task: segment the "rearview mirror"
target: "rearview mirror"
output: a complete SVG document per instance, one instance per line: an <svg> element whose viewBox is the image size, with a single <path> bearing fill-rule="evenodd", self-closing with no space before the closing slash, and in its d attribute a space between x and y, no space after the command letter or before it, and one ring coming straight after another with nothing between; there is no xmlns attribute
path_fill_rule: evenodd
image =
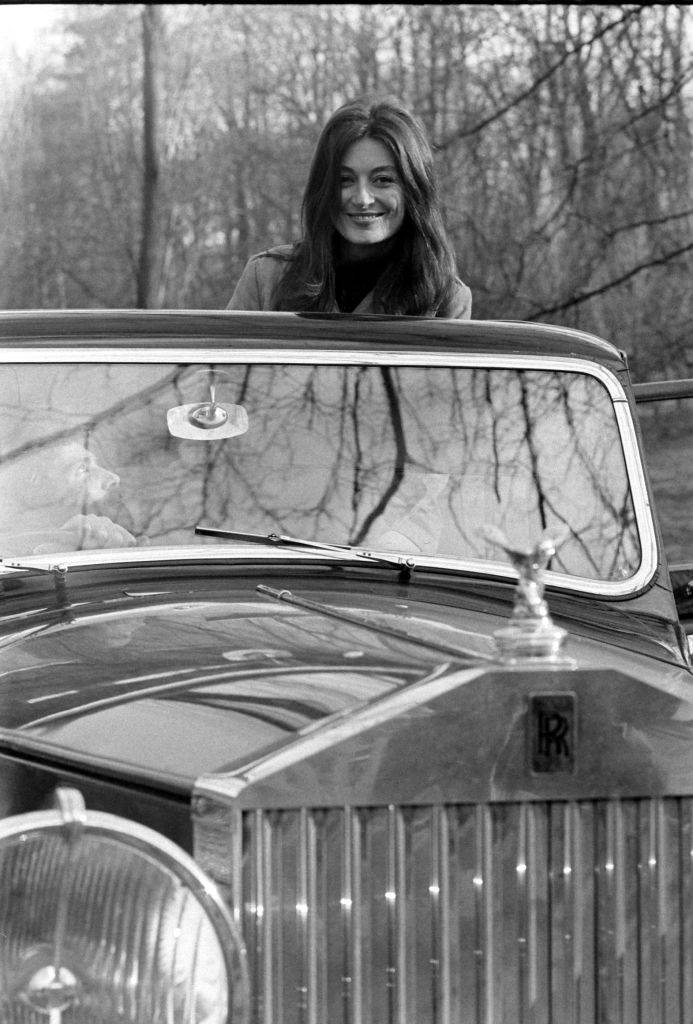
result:
<svg viewBox="0 0 693 1024"><path fill-rule="evenodd" d="M202 400L173 407L167 410L167 426L171 435L182 439L207 441L228 438L246 433L249 427L247 412L243 406L217 401L221 385L229 375L222 371L212 370L204 370L194 376L201 379L198 384L207 391Z"/></svg>

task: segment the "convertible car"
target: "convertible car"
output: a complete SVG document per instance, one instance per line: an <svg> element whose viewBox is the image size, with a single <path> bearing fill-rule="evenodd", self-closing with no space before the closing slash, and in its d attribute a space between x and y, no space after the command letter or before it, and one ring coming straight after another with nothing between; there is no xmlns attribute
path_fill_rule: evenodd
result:
<svg viewBox="0 0 693 1024"><path fill-rule="evenodd" d="M663 406L676 436L685 420L685 394L632 387L624 354L598 337L547 325L316 314L66 311L0 315L0 1020L7 1024L654 1024L690 1021L693 1002L693 680L690 650L693 566L679 547L689 527L661 525L655 501L667 485Z"/></svg>

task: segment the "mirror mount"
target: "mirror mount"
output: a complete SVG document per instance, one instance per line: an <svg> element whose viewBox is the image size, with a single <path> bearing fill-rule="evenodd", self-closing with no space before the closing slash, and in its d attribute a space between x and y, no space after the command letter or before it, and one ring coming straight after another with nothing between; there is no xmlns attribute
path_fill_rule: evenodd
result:
<svg viewBox="0 0 693 1024"><path fill-rule="evenodd" d="M188 417L189 421L192 425L206 430L220 427L228 422L228 413L223 407L217 403L215 398L216 392L215 384L210 384L210 401L202 403L189 411Z"/></svg>
<svg viewBox="0 0 693 1024"><path fill-rule="evenodd" d="M209 370L195 376L195 380L202 375L209 390L209 396L207 400L184 404L167 410L167 424L169 432L172 436L186 440L201 440L206 441L229 438L243 434L248 430L248 418L246 410L242 406L217 402L217 385L229 375L223 371Z"/></svg>

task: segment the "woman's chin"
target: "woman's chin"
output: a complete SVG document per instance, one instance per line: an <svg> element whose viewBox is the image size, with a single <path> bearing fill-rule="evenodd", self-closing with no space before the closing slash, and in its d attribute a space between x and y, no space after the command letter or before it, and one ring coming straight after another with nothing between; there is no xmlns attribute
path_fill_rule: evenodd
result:
<svg viewBox="0 0 693 1024"><path fill-rule="evenodd" d="M374 225L363 228L350 224L344 225L340 223L336 228L344 244L345 255L353 257L360 255L367 255L372 252L373 248L394 239L397 229L393 230L383 224Z"/></svg>

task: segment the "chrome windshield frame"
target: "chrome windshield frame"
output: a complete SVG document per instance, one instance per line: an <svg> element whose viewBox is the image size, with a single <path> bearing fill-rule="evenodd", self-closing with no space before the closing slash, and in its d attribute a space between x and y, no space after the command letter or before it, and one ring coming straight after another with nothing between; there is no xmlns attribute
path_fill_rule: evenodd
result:
<svg viewBox="0 0 693 1024"><path fill-rule="evenodd" d="M494 369L516 369L580 373L596 379L604 386L612 401L633 501L634 512L641 546L641 561L636 574L622 581L602 581L551 571L546 571L546 586L565 591L610 599L631 597L643 591L653 580L660 561L657 540L635 427L626 393L616 374L602 364L585 358L538 354L530 356L509 353L445 352L417 349L402 351L370 351L366 349L282 349L247 346L226 349L185 344L117 347L105 344L71 349L64 345L34 347L29 341L20 345L9 345L0 349L0 364L56 363L61 364L199 364L212 363L216 365L273 364L337 366L341 365ZM69 565L113 565L138 562L189 560L194 550L193 560L222 560L232 555L229 546L220 544L223 549L215 557L207 544L204 549L191 547L171 548L164 559L160 548L138 548L136 558L132 549L61 554L59 560ZM504 561L438 558L417 553L418 570L440 570L510 580L518 579L515 570ZM271 550L272 559L315 559L306 553L280 552ZM57 556L32 556L31 562L43 567L55 562ZM0 564L0 576L16 570ZM348 553L344 557L336 554L335 561L354 561Z"/></svg>

